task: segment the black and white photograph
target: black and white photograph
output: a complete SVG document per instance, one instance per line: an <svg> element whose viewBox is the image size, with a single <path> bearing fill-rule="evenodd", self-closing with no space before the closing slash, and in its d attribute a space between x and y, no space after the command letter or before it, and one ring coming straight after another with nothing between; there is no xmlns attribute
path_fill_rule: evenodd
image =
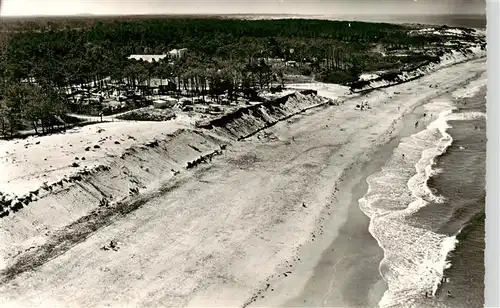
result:
<svg viewBox="0 0 500 308"><path fill-rule="evenodd" d="M485 303L485 238L498 244L498 234L486 234L486 179L487 169L487 111L489 35L486 0L262 0L256 1L224 0L123 0L1 0L0 5L0 307L24 308L165 307L221 308L284 307L395 308L469 308L492 307Z"/></svg>

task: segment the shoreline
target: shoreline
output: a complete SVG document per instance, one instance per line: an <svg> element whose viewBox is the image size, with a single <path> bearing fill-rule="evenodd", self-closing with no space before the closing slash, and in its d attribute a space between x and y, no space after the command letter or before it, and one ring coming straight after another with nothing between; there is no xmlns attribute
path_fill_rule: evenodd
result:
<svg viewBox="0 0 500 308"><path fill-rule="evenodd" d="M376 227L374 225L374 234L378 234L379 237L384 246L387 246L387 253L389 254L388 259L384 259L381 266L383 266L383 271L386 272L386 270L390 278L389 281L391 287L391 291L383 298L384 302L383 305L389 305L389 301L392 301L390 305L398 305L398 299L401 300L401 296L404 296L409 289L413 289L418 290L422 284L422 280L420 284L413 286L413 288L403 287L400 286L400 280L396 279L394 272L398 273L396 269L400 266L403 268L405 268L403 263L407 260L412 264L420 264L420 261L418 252L409 253L401 253L397 252L399 248L399 246L388 244L392 241L398 239L398 240L407 241L410 237L406 236L400 237L396 236L392 237L388 237L384 232L389 232L386 230L388 226L383 226L391 223L390 221L393 217L396 224L398 220L396 217L389 215L391 214L403 212L412 207L412 205L419 200L426 200L424 199L419 199L423 192L416 192L411 188L415 186L415 177L419 176L419 174L421 178L422 174L423 166L427 166L425 168L426 172L426 176L429 176L430 165L428 163L429 156L426 156L426 152L429 152L432 148L428 148L422 152L418 152L410 155L410 160L414 161L418 161L415 166L417 173L413 174L410 179L407 185L402 184L400 190L398 184L391 182L394 186L384 186L386 189L381 191L376 188L371 192L371 196L376 195L380 196L380 194L386 195L392 193L387 189L394 189L397 195L401 190L405 191L404 186L408 186L414 197L417 197L417 199L411 202L408 208L404 208L404 203L400 205L399 211L394 208L387 208L385 211L381 206L377 209L382 212L375 216L384 217L384 222L382 225L379 220ZM413 305L416 305L415 307L420 307L419 305L424 305L430 304L430 302L426 303L421 302L417 305L417 304L420 299L418 294L406 294L409 296L406 305L410 305L407 307L413 307ZM440 260L437 262L442 262L437 264L435 269L435 273L438 273L443 270L447 268L447 262L450 262L446 257L447 254L444 250L444 255L440 256ZM405 226L408 228L412 227L426 229L431 227L428 224L432 225L432 219L429 219L418 222L420 223L414 222ZM422 132L427 131L431 127L435 127L432 129L436 129L436 125L441 117L441 115L445 117L446 111L442 111L440 116L436 119L428 122L432 122L431 126L424 128ZM430 105L434 103L439 103L440 100L443 99L446 101L452 98L447 95L443 95L439 97L437 97L433 100ZM465 89L469 89L471 85L475 84L480 80L482 76L478 76L478 77L471 80L468 84ZM384 177L387 181L387 178L392 176L398 178L398 173L392 173L386 170L387 173L381 172L386 175ZM446 243L444 242L440 243L444 246L441 249L441 255L443 252L443 250L451 249L453 247L448 247ZM445 135L447 134L440 130L444 129L441 126L439 129L443 137L440 139L440 143L443 139L446 139ZM402 271L401 281L405 280L406 275L411 273ZM425 206L421 207L422 211L432 211L432 206L428 208ZM394 256L402 258L397 264L394 260ZM377 211L376 207L368 209L373 216L373 211ZM377 182L381 183L380 180L381 175L379 173L374 175L380 179ZM409 141L405 141L402 148L404 149L406 145L408 145ZM455 93L460 91L462 89L458 86L457 91L452 91ZM441 156L440 152L436 152L436 157ZM449 239L444 239L452 241L454 237L450 237ZM397 296L394 292L403 292L398 294ZM407 154L406 157L408 157L408 151L403 153ZM450 104L450 106L444 108L452 108ZM436 212L434 215L440 216ZM403 229L406 224L402 224ZM419 270L417 269L411 269L413 274L413 270ZM424 293L423 290L421 294L422 297ZM441 201L435 201L439 204ZM381 213L387 213L387 216ZM437 150L438 145L435 145ZM406 243L409 245L414 245L412 244ZM422 134L418 133L417 136ZM411 158L413 154L414 158ZM392 211L391 213L391 209L395 209ZM386 218L391 216L392 218ZM422 275L426 276L428 275L424 274ZM416 259L413 258L415 255ZM439 281L440 277L437 278ZM416 139L421 139L421 137ZM407 177L405 175L405 180ZM401 153L401 150L398 151ZM429 203L432 201L428 201ZM374 186L377 187L381 186ZM400 201L404 202L403 200ZM434 163L431 164L434 165ZM439 208L439 206L436 207ZM446 109L441 109L444 110ZM445 215L447 214L442 214ZM420 229L415 229L418 230ZM400 276L396 274L398 276Z"/></svg>
<svg viewBox="0 0 500 308"><path fill-rule="evenodd" d="M455 84L452 88L445 89L431 95L428 95L421 98L417 98L417 102L405 107L398 114L398 118L391 124L386 133L385 137L390 136L389 139L378 146L380 151L385 151L381 148L391 147L393 150L399 143L400 139L418 132L424 129L431 122L436 119L438 115L427 116L424 122L420 116L423 111L423 106L430 100L449 95L449 92L462 86L477 78L482 72ZM306 287L307 282L302 281L304 277L310 277L305 280L309 281L313 275L304 265L302 268L294 268L302 279L295 279L288 277L287 283L273 281L274 291L272 299L267 298L269 292L264 293L265 289L258 289L257 295L262 295L266 294L266 300L259 299L259 305L269 306L289 306L318 305L318 301L309 302L300 297ZM321 287L332 282L325 279L324 271L327 271L329 267L334 269L335 273L339 273L340 265L330 260L323 261L326 268L319 266L317 281L312 283L313 287L308 288L305 293L312 294L312 297L317 299L322 297L321 292ZM340 238L340 234L344 237L343 244L338 246L349 245L349 241L346 240L345 233L342 233L342 225L350 226L340 217L330 224L319 218L320 230L325 231L325 235L335 239ZM373 276L378 276L378 286L377 281L373 283L373 288L366 297L373 303L378 303L379 298L384 292L383 287L380 282L380 273L378 270L379 265L377 262L376 269ZM309 264L314 264L314 267L321 262L314 261L316 257L312 257L309 250L323 252L328 250L308 245L301 247L301 251L308 250L305 256L311 258ZM351 189L348 186L352 184L341 183L339 187L343 187L337 191L342 191L343 195L350 196ZM336 302L329 306L343 306L347 305L339 295L335 298ZM353 103L356 101L376 96L378 92L374 92L372 96L368 95L354 99L349 103ZM364 219L366 217L359 207L356 199L355 206L353 213L357 211ZM356 168L354 163L349 166L344 167L344 170L350 173L356 173L350 170ZM360 162L368 160L374 155L370 155L370 157L363 156L359 156L353 159L358 159ZM290 294L291 290L289 286L294 285L294 288L300 290L298 294ZM350 197L341 200L336 203L349 204L351 201ZM366 226L365 230L369 239L374 243L373 239ZM414 128L414 120L419 119L420 124L418 128ZM375 243L377 252L381 254L381 248ZM351 262L345 266L347 274L350 264L359 262ZM328 225L332 226L335 230L326 231ZM358 193L361 196L366 193L365 189ZM392 151L386 151L388 156L392 155ZM402 121L400 117L410 117ZM360 294L356 293L352 296L355 298ZM347 177L345 173L340 178ZM333 295L327 291L329 297ZM326 246L331 245L331 240ZM323 243L317 243L317 245L323 245ZM344 212L344 210L339 209L338 211ZM358 179L357 182L362 181L362 179ZM276 297L276 293L281 294ZM371 175L369 172L366 176ZM397 91L397 88L392 90ZM414 113L416 115L413 119Z"/></svg>
<svg viewBox="0 0 500 308"><path fill-rule="evenodd" d="M400 126L394 136L386 143L380 146L371 156L370 160L358 163L346 176L353 179L341 186L340 191L350 190L351 200L349 206L347 221L339 229L340 236L336 237L322 254L320 262L314 269L314 273L298 296L286 302L282 307L296 307L308 304L318 304L307 301L311 294L320 293L328 293L328 297L323 300L322 306L371 307L376 307L387 289L387 284L381 275L379 268L380 264L384 257L384 252L377 241L369 231L370 219L361 209L358 201L368 192L367 178L372 174L380 171L402 139L418 132L433 120L429 117L424 118L422 104L405 114L398 124ZM333 290L324 290L326 285L331 288L333 283L341 285L343 280L350 280L350 283L336 293L332 293ZM415 121L422 123L417 129L414 125ZM355 258L344 258L351 255ZM363 251L359 251L359 247L363 247ZM325 285L325 280L330 282Z"/></svg>
<svg viewBox="0 0 500 308"><path fill-rule="evenodd" d="M485 270L484 265L485 211L484 196L480 184L484 179L472 181L478 185L466 184L456 189L463 191L467 188L469 199L465 197L466 210L464 216L469 218L461 219L460 232L456 232L457 222L442 227L440 231L446 234L456 233L456 244L453 250L448 253L447 258L448 265L443 274L444 281L440 284L436 294L437 300L450 307L474 307L484 305L484 281ZM438 161L437 165L443 168L451 165L461 158L475 159L474 170L481 170L470 176L479 177L484 173L485 166L478 167L479 161L485 161L479 155L471 156L456 150L462 146L466 148L479 146L473 141L485 138L484 131L486 127L486 120L474 119L465 119L452 122L448 133L456 138L449 152ZM484 111L484 105L480 103L486 91L486 86L481 86L477 92L466 93L457 99L456 104L459 113L479 112ZM446 168L441 180L438 175L433 184L433 189L442 189L448 198L451 194L450 187L458 187L453 169ZM481 128L474 133L467 132L466 127L476 125ZM448 291L454 296L450 297L446 295ZM460 170L459 172L463 173L468 171ZM455 197L452 202L459 198ZM467 286L471 283L473 287ZM444 184L448 182L448 187Z"/></svg>
<svg viewBox="0 0 500 308"><path fill-rule="evenodd" d="M328 293L330 297L336 297L333 302L325 302L322 306L376 307L387 289L387 284L383 279L379 270L380 264L384 257L384 253L378 242L368 230L370 220L366 214L362 211L358 202L367 192L368 188L367 177L381 170L400 143L402 138L408 137L426 129L429 124L438 118L439 114L424 117L425 111L423 107L429 101L422 101L418 104L413 106L413 110L405 111L401 114L403 118L398 121L391 133L395 133L390 140L379 146L375 153L371 154L372 159L366 162L361 162L348 173L347 177L352 176L353 180L347 183L343 183L339 191L349 190L352 196L349 208L349 217L339 230L343 237L338 236L322 254L321 260L315 268L314 273L300 293L294 298L285 302L281 307L296 307L304 305L318 305L318 303L307 301L311 294ZM336 276L344 278L349 275L353 275L352 289L346 288L342 292L332 296L331 290L324 292L325 285L332 284L333 280L326 279L333 267ZM357 247L364 247L364 254L370 250L374 253L351 260L341 260L345 255L345 248L350 245ZM455 90L444 91L440 94L429 98L433 100L438 100L443 97L448 97L450 91L460 90L461 85L457 85ZM372 268L359 268L357 273L351 268L361 264L366 264L370 262L376 266ZM360 297L360 292L357 288L362 284L369 285L370 289L365 289L366 293ZM467 84L474 80L478 80L483 72L463 82ZM420 123L417 127L413 126L416 120ZM364 229L369 234L361 234ZM368 276L365 272L373 270ZM344 240L350 234L349 241ZM372 258L379 259L376 263ZM341 280L336 283L342 284Z"/></svg>
<svg viewBox="0 0 500 308"><path fill-rule="evenodd" d="M278 286L291 290L294 281L301 280L314 268L324 249L332 244L331 238L341 238L349 245L348 237L341 233L349 218L353 211L360 225L367 222L356 201L357 214L353 202L363 190L362 174L357 173L377 150L413 123L409 119L401 121L402 115L413 114L415 107L430 98L442 95L447 89L457 85L465 77L456 75L468 67L467 76L474 74L474 63L441 72L417 82L414 90L401 86L394 89L404 92L391 99L393 93L375 92L369 96L370 102L379 112L363 112L354 110L354 105L367 97L355 98L340 106L330 106L308 111L292 120L282 122L228 149L229 157L215 160L212 164L188 174L190 180L174 190L150 200L126 218L115 221L113 225L97 231L85 240L57 258L46 263L36 271L20 275L13 282L0 286L13 301L45 303L69 296L67 305L93 305L109 301L118 304L130 299L135 304L167 305L177 306L236 305L260 285L273 284L272 288L278 290ZM112 259L97 248L112 236L124 247ZM379 281L373 281L374 288L365 295L373 302L382 289ZM132 291L142 290L133 299L121 297L123 282ZM429 89L436 79L452 83L441 90ZM52 286L57 298L48 299L41 295ZM368 228L355 228L363 240L368 234ZM96 277L109 284L105 291L94 281ZM260 135L276 135L264 143L257 140ZM135 280L126 276L138 276L146 270L150 275ZM280 292L276 291L270 300L280 302ZM82 291L72 295L70 286L78 286ZM56 280L48 284L44 281L49 273ZM96 264L105 265L106 269L89 270ZM357 177L342 183L351 173L356 173ZM281 269L293 266L293 275ZM255 273L255 266L259 266L259 273ZM158 269L154 264L163 264ZM238 193L231 192L238 187ZM301 207L302 201L307 207ZM359 248L364 246L350 245Z"/></svg>

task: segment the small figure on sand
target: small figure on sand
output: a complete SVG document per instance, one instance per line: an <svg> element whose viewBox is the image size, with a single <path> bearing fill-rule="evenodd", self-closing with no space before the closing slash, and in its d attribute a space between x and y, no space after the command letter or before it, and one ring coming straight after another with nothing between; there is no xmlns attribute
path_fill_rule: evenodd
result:
<svg viewBox="0 0 500 308"><path fill-rule="evenodd" d="M109 245L107 247L106 245L102 247L101 246L101 250L109 250L111 249L115 251L119 251L117 250L119 249L117 241L113 240L111 240Z"/></svg>
<svg viewBox="0 0 500 308"><path fill-rule="evenodd" d="M447 296L449 297L453 297L450 290L447 291Z"/></svg>
<svg viewBox="0 0 500 308"><path fill-rule="evenodd" d="M419 123L419 121L416 121L415 124L415 128L417 128Z"/></svg>
<svg viewBox="0 0 500 308"><path fill-rule="evenodd" d="M139 188L135 187L137 188L130 188L129 191L129 195L132 196L139 194Z"/></svg>
<svg viewBox="0 0 500 308"><path fill-rule="evenodd" d="M307 207L303 201L302 205L304 208L308 208Z"/></svg>
<svg viewBox="0 0 500 308"><path fill-rule="evenodd" d="M180 173L180 171L172 169L170 170L172 171L174 176L175 176Z"/></svg>
<svg viewBox="0 0 500 308"><path fill-rule="evenodd" d="M107 207L109 204L109 200L105 197L104 197L100 200L100 204L101 208L103 206Z"/></svg>

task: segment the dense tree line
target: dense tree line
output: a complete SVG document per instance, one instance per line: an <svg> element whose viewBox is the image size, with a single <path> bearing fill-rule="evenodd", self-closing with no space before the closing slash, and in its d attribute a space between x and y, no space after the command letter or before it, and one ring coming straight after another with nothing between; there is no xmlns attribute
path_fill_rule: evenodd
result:
<svg viewBox="0 0 500 308"><path fill-rule="evenodd" d="M30 127L34 128L36 133L44 133L54 130L55 125L61 125L64 121L65 114L67 110L61 96L52 85L45 84L41 85L32 85L24 83L15 83L10 85L6 88L0 101L0 128L3 136L12 135L19 129L24 128L23 122L30 122Z"/></svg>
<svg viewBox="0 0 500 308"><path fill-rule="evenodd" d="M399 59L383 58L372 49L380 44L390 48L400 48L404 46L422 47L440 41L437 37L409 35L406 27L393 24L314 20L256 20L174 18L169 19L105 20L79 21L46 21L43 27L31 21L25 23L23 28L19 26L9 36L0 53L1 100L0 110L3 132L9 127L11 133L21 126L19 118L42 130L49 129L53 117L58 116L71 106L65 93L70 93L75 85L83 85L93 81L100 88L106 88L106 77L116 80L127 80L132 87L142 83L147 83L154 77L167 79L176 85L174 91L184 91L192 95L208 95L218 98L220 94L227 93L231 100L240 94L248 94L257 89L268 88L282 84L285 73L310 74L321 80L346 84L357 80L360 73L366 70L394 68L403 64ZM130 54L164 54L175 48L188 48L188 53L172 65L169 58L154 63L126 60ZM267 59L278 59L295 63L291 68L282 64L270 63Z"/></svg>

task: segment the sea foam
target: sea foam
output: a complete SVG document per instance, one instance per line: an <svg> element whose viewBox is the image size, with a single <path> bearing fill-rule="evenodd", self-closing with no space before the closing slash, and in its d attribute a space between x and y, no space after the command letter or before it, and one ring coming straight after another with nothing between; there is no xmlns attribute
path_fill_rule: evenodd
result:
<svg viewBox="0 0 500 308"><path fill-rule="evenodd" d="M456 113L451 101L443 100L436 100L424 106L426 113L440 115L423 130L407 138L403 138L391 157L381 171L368 177L367 181L369 185L367 194L359 200L360 207L371 219L369 230L384 251L384 258L380 265L381 274L388 284L388 289L379 303L379 307L421 307L423 302L436 293L442 280L445 269L451 266L447 260L448 254L455 249L457 235L447 236L422 227L417 227L408 223L408 219L417 211L431 203L438 204L447 201L428 187L427 181L440 170L434 168L437 157L444 153L453 142L453 137L446 131L451 127L448 121L486 118L485 114L480 112ZM454 93L455 98L476 94L480 83L472 83L461 93Z"/></svg>

